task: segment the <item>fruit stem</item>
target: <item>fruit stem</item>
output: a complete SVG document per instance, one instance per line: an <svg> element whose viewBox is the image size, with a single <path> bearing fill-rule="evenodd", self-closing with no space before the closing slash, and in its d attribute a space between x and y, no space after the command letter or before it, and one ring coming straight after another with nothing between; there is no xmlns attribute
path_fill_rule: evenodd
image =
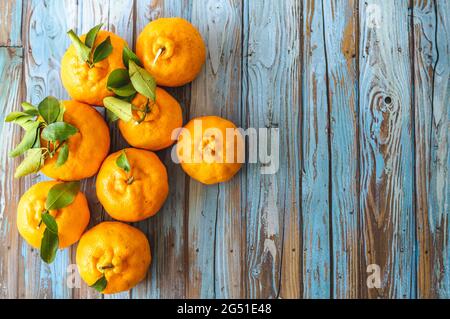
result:
<svg viewBox="0 0 450 319"><path fill-rule="evenodd" d="M153 61L153 66L155 65L160 56L164 53L165 49L164 47L161 47L158 51L156 55L154 60Z"/></svg>
<svg viewBox="0 0 450 319"><path fill-rule="evenodd" d="M134 179L134 177L132 176L130 176L127 181L128 186L129 185L133 183Z"/></svg>
<svg viewBox="0 0 450 319"><path fill-rule="evenodd" d="M100 267L101 270L113 269L114 267L114 265L110 264L103 266Z"/></svg>

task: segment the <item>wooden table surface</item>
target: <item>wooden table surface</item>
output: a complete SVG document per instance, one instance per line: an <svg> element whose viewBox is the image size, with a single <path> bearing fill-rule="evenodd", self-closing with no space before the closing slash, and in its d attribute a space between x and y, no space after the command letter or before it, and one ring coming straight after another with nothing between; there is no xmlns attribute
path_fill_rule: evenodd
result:
<svg viewBox="0 0 450 319"><path fill-rule="evenodd" d="M48 94L63 99L68 97L60 82L60 59L70 43L65 31L73 27L80 34L102 21L109 30L123 37L133 46L139 33L148 22L159 17L180 16L190 20L201 32L208 48L207 61L199 77L189 85L169 90L183 106L185 120L202 115L220 115L245 128L280 128L280 168L276 174L264 175L260 173L261 164L247 164L231 182L213 186L204 186L190 179L171 159L169 149L158 153L168 168L171 194L158 215L136 225L147 234L152 246L153 262L147 279L129 292L103 298L232 298L377 298L450 297L449 127L450 111L450 0L306 0L302 1L222 0L213 1L145 0L0 0L0 171L0 298L101 298L82 282L81 287L69 288L76 246L58 253L56 261L50 267L40 261L39 254L20 238L15 225L17 204L20 197L30 186L45 178L39 175L14 180L13 172L19 161L8 158L7 153L21 138L21 129L2 122L6 114L19 109L21 101L38 102ZM83 182L83 189L90 201L91 225L109 219L96 198L93 179ZM126 146L116 127L111 124L112 152ZM367 286L367 278L376 268L380 267L380 287Z"/></svg>

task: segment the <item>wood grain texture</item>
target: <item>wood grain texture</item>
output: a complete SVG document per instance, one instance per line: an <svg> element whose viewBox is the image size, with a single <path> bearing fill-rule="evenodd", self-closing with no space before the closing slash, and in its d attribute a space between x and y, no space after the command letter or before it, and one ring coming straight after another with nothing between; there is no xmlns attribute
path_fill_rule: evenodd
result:
<svg viewBox="0 0 450 319"><path fill-rule="evenodd" d="M305 298L329 298L331 293L331 273L330 254L331 250L330 243L331 236L330 229L329 163L330 159L328 139L329 131L327 72L327 59L325 53L323 13L322 1L307 0L303 8L303 27L304 31L303 46L302 91L303 95L302 141L302 220L303 226L302 230L303 242L303 286Z"/></svg>
<svg viewBox="0 0 450 319"><path fill-rule="evenodd" d="M13 111L21 110L20 103L22 96L22 89L21 85L22 79L23 57L23 53L21 48L0 48L0 80L3 85L0 97L0 130L2 138L0 140L0 170L1 174L0 183L0 192L1 196L0 205L0 250L1 254L0 263L0 299L18 297L18 268L20 246L19 241L19 235L16 231L16 215L17 205L23 190L23 183L19 180L14 178L14 171L18 161L15 161L13 165L8 157L8 152L13 149L20 140L22 134L19 126L11 128L10 124L4 123L5 116Z"/></svg>
<svg viewBox="0 0 450 319"><path fill-rule="evenodd" d="M241 209L243 202L241 196L244 190L239 181L241 176L237 175L231 184L205 186L191 179L189 180L188 229L189 282L186 295L193 298L235 297L243 294L243 269L238 261L242 259L242 237ZM202 1L193 1L191 20L197 27L205 40L208 52L205 66L196 80L191 83L191 103L189 112L190 118L207 115L218 115L234 121L238 126L241 122L240 101L240 76L241 68L240 64L241 6L237 1L211 1L207 5Z"/></svg>
<svg viewBox="0 0 450 319"><path fill-rule="evenodd" d="M450 82L450 0L383 1L379 0L288 0L284 1L192 0L1 0L0 5L0 79L3 84L0 102L0 173L0 298L362 298L450 298L449 152ZM134 49L137 37L147 23L158 17L183 16L198 28L207 45L207 61L199 77L187 86L166 89L181 103L185 123L196 116L217 115L227 118L243 128L279 128L280 169L273 175L262 174L263 163L246 164L235 178L225 185L205 186L190 179L171 158L171 148L157 153L168 169L170 192L166 204L156 216L134 225L146 234L151 244L153 260L146 279L129 292L104 297L81 281L79 288L69 288L66 283L71 274L67 267L75 262L76 245L59 253L55 263L49 266L40 261L39 254L20 238L15 225L16 207L20 197L29 187L47 178L41 175L15 180L12 175L20 159L7 159L7 154L20 139L23 132L17 127L3 122L6 113L20 109L19 102L25 100L35 103L50 94L62 99L69 98L60 81L60 59L70 43L65 31L71 28L82 34L99 22L125 39ZM110 218L103 209L95 194L95 178L83 181L82 189L88 197L91 214L90 227ZM381 266L381 289L368 288L366 267L372 263ZM128 146L113 123L110 127L113 152Z"/></svg>
<svg viewBox="0 0 450 319"><path fill-rule="evenodd" d="M60 60L69 43L66 33L68 29L76 26L69 24L76 22L77 12L76 2L70 1L27 1L24 10L23 22L25 27L23 28L24 50L24 99L34 104L39 103L45 96L52 95L62 99L67 98L67 94L62 86L60 79ZM54 263L50 265L41 262L38 251L31 248L22 240L20 264L20 272L19 295L28 298L72 298L72 290L68 288L65 281L71 253L70 249L58 251L57 257ZM23 178L25 190L40 181L48 179L41 175Z"/></svg>
<svg viewBox="0 0 450 319"><path fill-rule="evenodd" d="M22 38L21 34L22 22L22 0L2 0L0 3L0 47L5 46L12 46L18 47L22 45Z"/></svg>
<svg viewBox="0 0 450 319"><path fill-rule="evenodd" d="M323 13L328 77L330 112L330 140L331 198L332 248L330 252L332 258L333 284L332 298L357 298L361 281L359 261L361 243L358 235L359 231L358 182L359 175L358 168L358 95L357 53L358 30L357 1L351 0L337 0L333 1L323 1L324 7Z"/></svg>
<svg viewBox="0 0 450 319"><path fill-rule="evenodd" d="M416 276L415 255L415 221L413 207L414 170L412 165L413 155L411 113L411 65L409 34L410 20L408 16L408 3L404 1L373 1L360 1L360 54L359 58L360 72L359 88L360 92L360 174L361 178L360 193L360 204L362 213L365 266L372 264L380 265L381 271L381 289L364 287L362 294L370 297L393 298L405 298L416 297L414 284Z"/></svg>
<svg viewBox="0 0 450 319"><path fill-rule="evenodd" d="M88 1L79 1L79 8L80 16L78 28L80 34L85 34L94 26L103 23L103 29L116 33L127 42L131 48L134 37L134 0L128 0L112 1L108 0ZM115 152L128 146L117 127L116 123L110 123L110 127L111 145L110 152ZM123 299L131 297L131 292L122 292L122 293L111 295L101 295L106 299ZM100 213L101 221L108 221L113 220L99 204L100 211L95 211L95 217ZM82 291L84 291L90 296L101 297L98 293L89 288L83 283L82 286ZM93 178L91 183L86 191L95 195L95 178ZM102 107L103 115L106 115Z"/></svg>
<svg viewBox="0 0 450 319"><path fill-rule="evenodd" d="M132 293L132 298L185 298L188 274L187 255L187 216L186 203L188 192L186 185L188 178L178 165L174 164L171 158L171 148L157 153L167 168L169 180L169 195L165 204L158 214L146 221L139 223L139 227L148 234L151 244L153 258L147 281L139 285ZM149 1L136 0L136 15L135 42L142 29L151 21L164 16L181 16L189 20L193 3L176 1ZM185 123L189 116L190 94L190 85L184 87L167 89L167 91L175 97L182 107Z"/></svg>
<svg viewBox="0 0 450 319"><path fill-rule="evenodd" d="M257 2L249 1L247 5L244 21L244 49L243 107L248 128L280 128L281 141L276 141L276 147L280 146L280 167L276 174L267 175L261 174L262 164L248 164L246 174L247 191L246 206L247 232L248 298L292 298L300 296L300 203L299 196L300 178L299 174L300 152L299 130L300 120L300 86L297 80L299 76L300 24L301 8L300 3L292 1L286 2ZM266 149L271 146L263 143L260 147ZM283 251L283 241L286 247Z"/></svg>
<svg viewBox="0 0 450 319"><path fill-rule="evenodd" d="M212 260L213 281L209 283L213 288L213 298L238 298L245 295L245 283L244 276L245 266L240 262L244 259L245 247L245 225L242 208L244 204L243 196L246 192L242 174L237 174L230 182L214 186L203 186L196 182L191 182L194 191L189 194L196 194L197 198L190 197L197 204L204 198L201 192L215 192L215 197L205 197L206 201L212 204L201 207L189 206L190 222L189 227L197 231L197 236L190 246L193 252L195 247L199 247L199 251L188 256L199 256L199 260L191 259L189 264L201 271L202 279L205 272L201 264L203 258ZM190 110L191 117L203 115L218 115L231 121L239 127L243 125L241 102L241 57L242 7L240 1L231 0L229 1L211 1L205 6L203 1L194 1L192 13L192 23L198 27L206 42L208 53L204 71L200 77L192 83L192 102ZM214 217L214 225L212 242L213 246L212 252L200 242L195 240L199 238L199 233L203 231L201 225L207 215Z"/></svg>
<svg viewBox="0 0 450 319"><path fill-rule="evenodd" d="M414 66L414 81L415 141L416 149L415 153L416 171L416 200L418 245L418 296L422 298L450 298L449 238L449 201L450 195L449 180L449 151L450 63L450 20L449 15L443 12L450 12L450 1L422 1L416 0L413 8Z"/></svg>

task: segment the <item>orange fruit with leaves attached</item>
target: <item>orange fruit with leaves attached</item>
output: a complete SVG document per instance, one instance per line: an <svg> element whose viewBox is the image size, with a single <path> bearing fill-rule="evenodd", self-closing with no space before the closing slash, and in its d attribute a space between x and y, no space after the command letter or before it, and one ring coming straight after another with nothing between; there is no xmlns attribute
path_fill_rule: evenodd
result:
<svg viewBox="0 0 450 319"><path fill-rule="evenodd" d="M115 219L128 222L134 222L139 221L154 215L159 211L167 198L169 189L167 172L165 167L156 154L150 151L128 148L112 154L107 157L102 166L97 176L96 183L96 190L98 199L105 209L108 214ZM129 167L128 171L118 165L119 156L126 157Z"/></svg>
<svg viewBox="0 0 450 319"><path fill-rule="evenodd" d="M180 18L160 18L149 23L143 30L138 38L136 46L136 54L143 63L146 70L154 76L158 85L172 87L181 86L194 80L199 73L206 59L206 51L205 44L199 32L191 23L184 19Z"/></svg>
<svg viewBox="0 0 450 319"><path fill-rule="evenodd" d="M206 116L193 119L181 130L178 139L176 153L183 169L189 176L198 181L205 184L214 184L228 181L239 171L245 158L243 137L234 124L228 120L215 116Z"/></svg>
<svg viewBox="0 0 450 319"><path fill-rule="evenodd" d="M81 60L73 44L68 49L63 56L61 64L61 77L63 85L72 99L91 105L103 106L103 98L115 95L107 89L107 80L111 72L119 68L125 68L122 57L123 48L128 45L125 40L111 32L100 30L94 43L94 47L105 41L109 35L112 47L112 53L106 59L94 64L91 68L86 62ZM81 35L80 40L84 41L87 35Z"/></svg>
<svg viewBox="0 0 450 319"><path fill-rule="evenodd" d="M69 150L67 161L61 166L56 165L59 151L51 158L47 158L41 170L48 177L59 180L68 181L74 181L88 178L96 174L109 151L110 143L110 135L108 126L102 116L93 108L88 105L74 101L62 101L65 108L64 118L64 122L73 125L79 131L67 140ZM45 140L40 143L46 143Z"/></svg>
<svg viewBox="0 0 450 319"><path fill-rule="evenodd" d="M52 181L45 181L33 185L20 199L17 210L17 226L20 234L29 244L35 248L40 249L43 234L46 228L45 224L41 222L41 216L46 210L46 202L48 194L51 188L60 182ZM69 206L56 210L50 210L48 213L54 217L58 226L59 248L65 248L77 242L83 233L89 222L90 214L86 197L79 191L74 200Z"/></svg>
<svg viewBox="0 0 450 319"><path fill-rule="evenodd" d="M76 253L76 262L80 275L85 282L90 286L94 285L100 278L104 277L107 283L105 288L102 293L107 294L111 294L129 290L145 278L151 261L151 252L148 240L144 234L138 229L126 224L118 222L103 222L94 227L83 235L78 245Z"/></svg>
<svg viewBox="0 0 450 319"><path fill-rule="evenodd" d="M161 88L156 88L156 102L149 104L149 111L142 120L142 112L133 111L134 121L127 121L119 120L118 125L121 132L126 141L131 145L135 147L155 151L169 147L174 143L176 139L172 139L172 132L182 126L182 111L180 105L171 95ZM132 104L142 110L146 107L147 103L149 103L147 98L139 94L133 99Z"/></svg>

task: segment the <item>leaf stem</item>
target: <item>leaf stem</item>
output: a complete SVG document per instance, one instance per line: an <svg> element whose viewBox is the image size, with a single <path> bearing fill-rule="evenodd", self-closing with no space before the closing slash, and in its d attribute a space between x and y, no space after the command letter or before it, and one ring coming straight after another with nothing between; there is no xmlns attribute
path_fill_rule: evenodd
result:
<svg viewBox="0 0 450 319"><path fill-rule="evenodd" d="M41 215L42 216L44 214L46 214L50 212L48 210L44 210ZM40 228L40 227L43 222L42 217L38 225L38 228Z"/></svg>

